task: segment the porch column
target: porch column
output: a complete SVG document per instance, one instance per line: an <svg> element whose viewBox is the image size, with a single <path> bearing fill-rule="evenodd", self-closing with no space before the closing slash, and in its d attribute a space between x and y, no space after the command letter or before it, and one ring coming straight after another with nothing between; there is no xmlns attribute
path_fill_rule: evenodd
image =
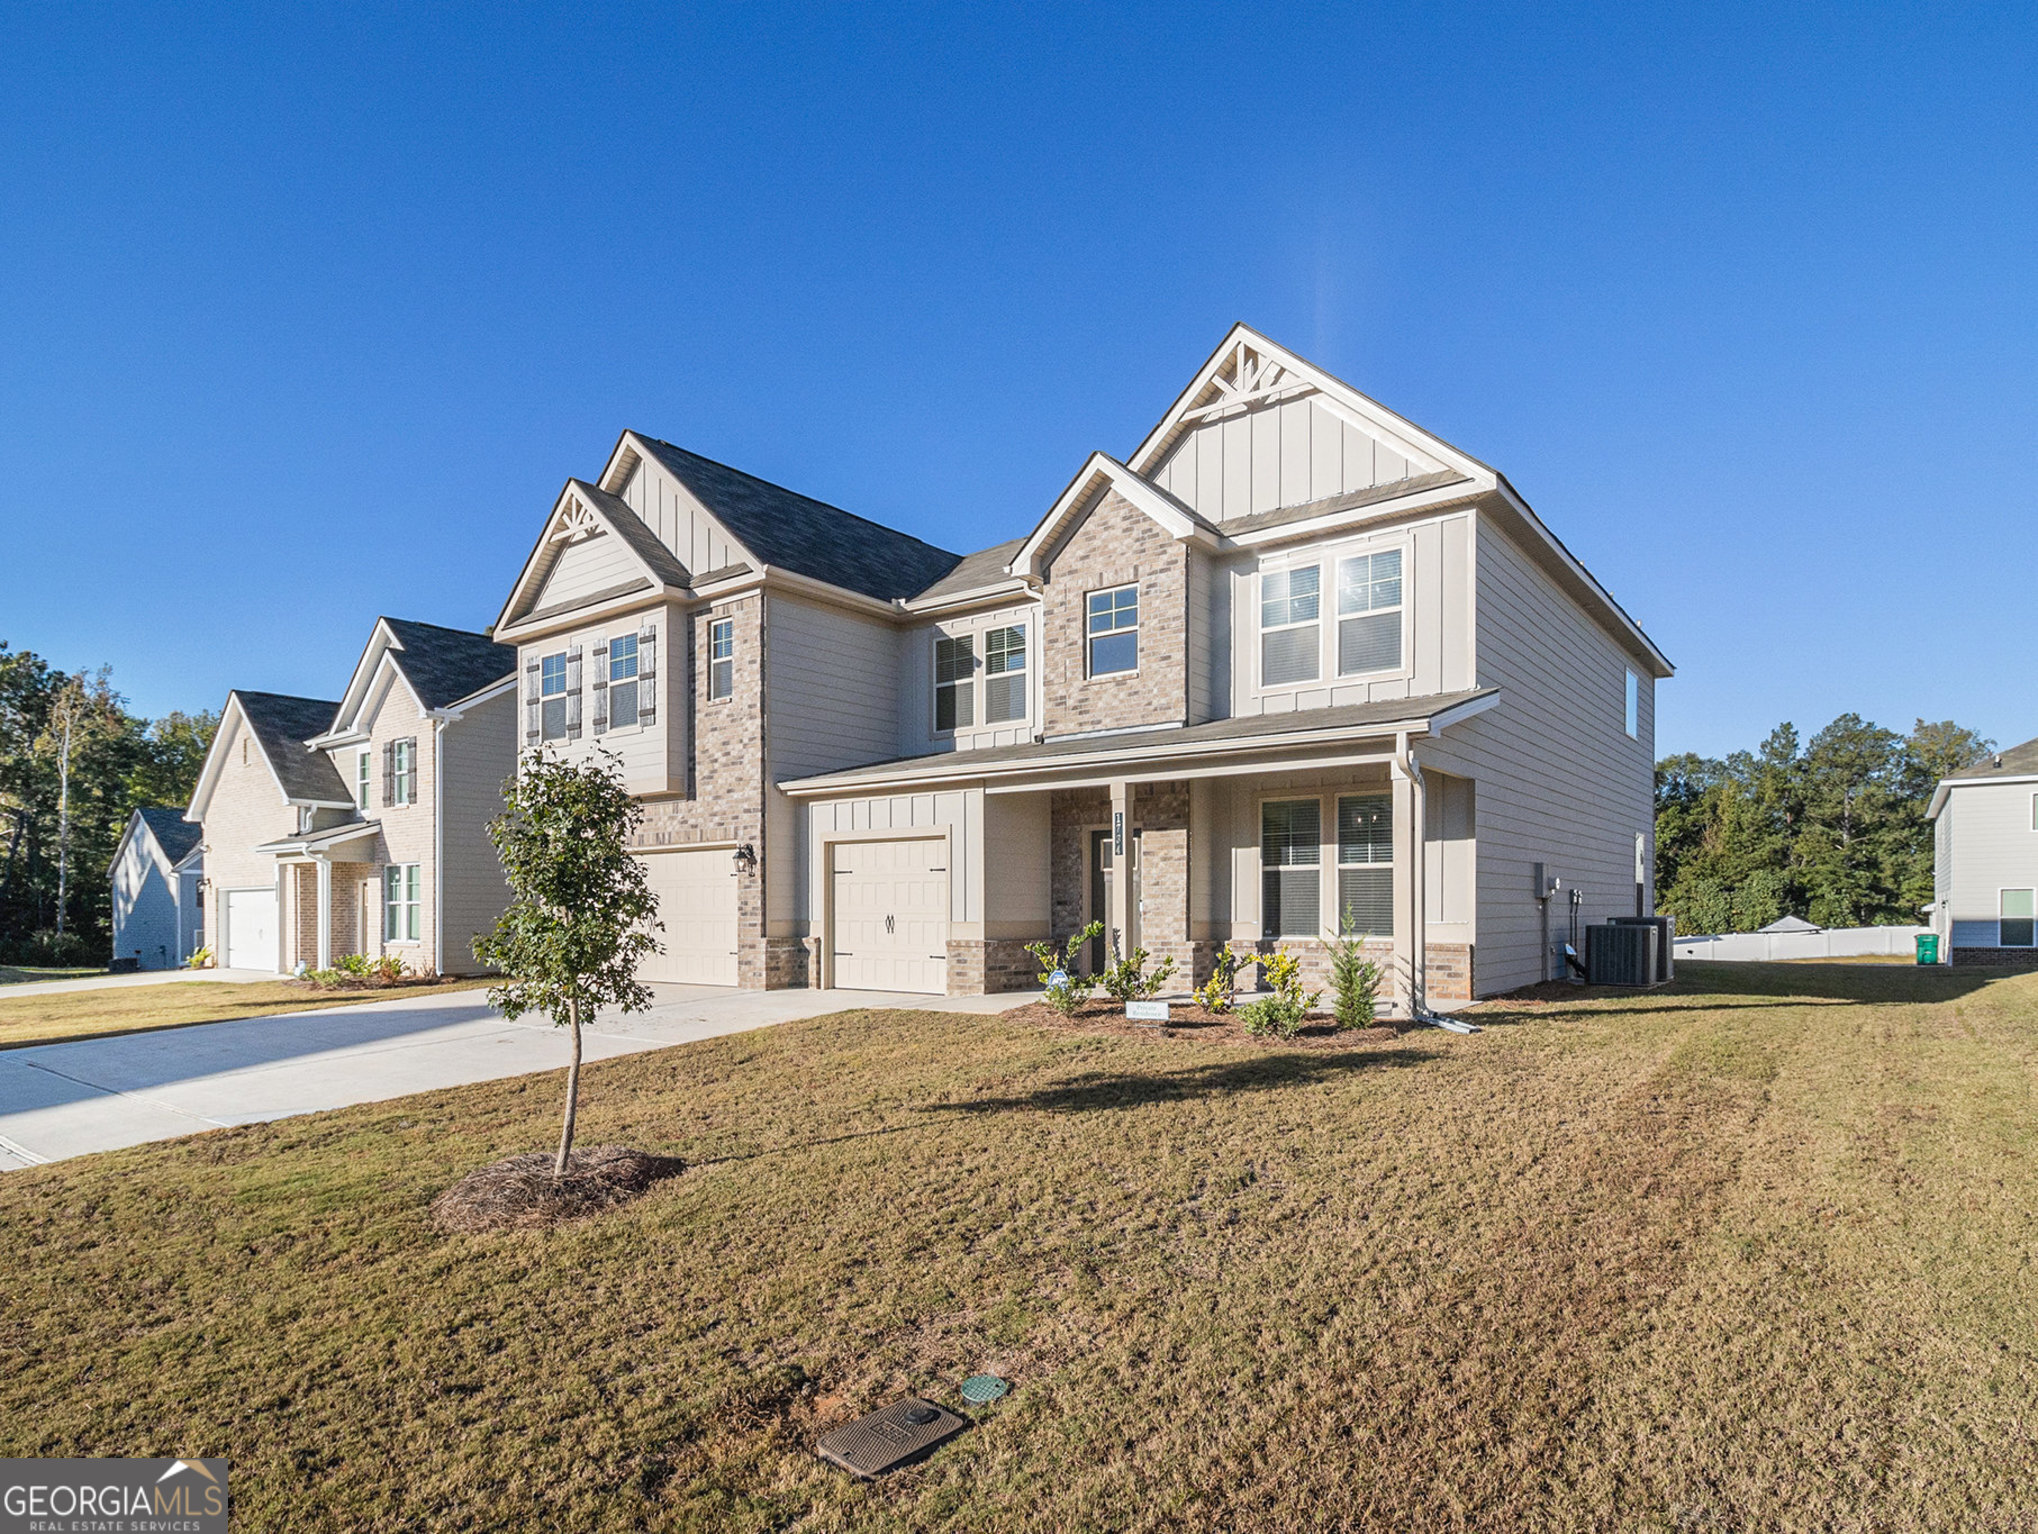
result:
<svg viewBox="0 0 2038 1534"><path fill-rule="evenodd" d="M1132 786L1122 781L1109 784L1111 871L1108 897L1110 930L1105 934L1107 956L1113 946L1112 940L1115 933L1120 956L1129 955L1137 943L1137 923L1131 895L1131 864L1133 848Z"/></svg>
<svg viewBox="0 0 2038 1534"><path fill-rule="evenodd" d="M1404 735L1398 738L1391 764L1394 785L1393 804L1396 831L1395 926L1395 958L1398 986L1404 1006L1411 1018L1426 1008L1425 961L1427 913L1426 886L1426 791L1421 771Z"/></svg>
<svg viewBox="0 0 2038 1534"><path fill-rule="evenodd" d="M296 881L292 865L279 860L276 873L277 901L275 972L286 973L291 969L295 945L290 936L295 930L295 911Z"/></svg>
<svg viewBox="0 0 2038 1534"><path fill-rule="evenodd" d="M315 861L317 887L316 967L322 970L329 968L332 962L331 941L332 919L332 866L329 858L319 856Z"/></svg>

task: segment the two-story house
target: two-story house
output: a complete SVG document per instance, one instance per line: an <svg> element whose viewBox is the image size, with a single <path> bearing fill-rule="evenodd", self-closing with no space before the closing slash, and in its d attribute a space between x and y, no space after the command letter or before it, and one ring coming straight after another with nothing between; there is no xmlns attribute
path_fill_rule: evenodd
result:
<svg viewBox="0 0 2038 1534"><path fill-rule="evenodd" d="M508 889L485 827L502 808L502 785L516 770L514 651L478 633L380 617L338 703L239 691L231 694L186 817L202 823L216 951L227 966L289 972L300 966L323 968L343 955L399 955L415 973L477 973L470 943L505 909Z"/></svg>
<svg viewBox="0 0 2038 1534"><path fill-rule="evenodd" d="M2038 739L2005 750L1938 783L1928 808L1935 835L1935 901L1927 917L1941 941L1941 963L2038 966Z"/></svg>
<svg viewBox="0 0 2038 1534"><path fill-rule="evenodd" d="M1662 654L1499 473L1241 325L1226 339L1127 461L1094 453L1028 535L964 557L629 431L595 480L567 482L495 630L519 647L524 744L572 754L613 749L646 808L642 846L667 927L653 979L977 993L1032 984L1024 943L1103 921L1115 945L1175 956L1185 979L1201 979L1220 948L1294 947L1319 969L1330 934L1364 934L1387 961L1403 1005L1489 994L1555 974L1549 877L1589 922L1650 909L1654 683L1672 672Z"/></svg>

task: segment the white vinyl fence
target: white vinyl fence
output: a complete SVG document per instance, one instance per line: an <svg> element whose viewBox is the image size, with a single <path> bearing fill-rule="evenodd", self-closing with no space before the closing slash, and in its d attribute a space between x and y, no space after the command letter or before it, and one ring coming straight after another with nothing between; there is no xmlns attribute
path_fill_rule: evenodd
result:
<svg viewBox="0 0 2038 1534"><path fill-rule="evenodd" d="M1676 936L1673 955L1679 960L1768 961L1888 954L1915 955L1915 937L1933 930L1925 926L1884 926L1799 933L1750 933L1709 936Z"/></svg>

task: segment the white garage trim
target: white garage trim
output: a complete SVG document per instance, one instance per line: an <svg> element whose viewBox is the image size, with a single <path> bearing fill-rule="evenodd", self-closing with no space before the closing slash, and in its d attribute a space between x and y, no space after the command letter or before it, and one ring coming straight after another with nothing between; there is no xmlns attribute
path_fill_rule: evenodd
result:
<svg viewBox="0 0 2038 1534"><path fill-rule="evenodd" d="M953 834L946 830L914 827L886 834L826 838L821 845L821 894L823 909L821 956L824 984L831 988L948 993L947 940L952 926L955 883ZM884 903L894 908L882 913L903 923L890 933L860 923L875 922L880 912L841 909L839 901L843 859L883 848L896 865L877 870L872 877L886 889ZM855 951L841 951L842 941L855 941ZM938 875L939 893L929 888ZM905 849L922 849L916 857Z"/></svg>

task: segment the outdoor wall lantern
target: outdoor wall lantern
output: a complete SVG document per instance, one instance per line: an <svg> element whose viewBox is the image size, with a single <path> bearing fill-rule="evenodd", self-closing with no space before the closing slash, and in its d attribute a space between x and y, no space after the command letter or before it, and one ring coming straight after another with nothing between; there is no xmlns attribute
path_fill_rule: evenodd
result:
<svg viewBox="0 0 2038 1534"><path fill-rule="evenodd" d="M734 852L733 857L738 872L744 874L756 873L757 865L757 857L753 844L746 843Z"/></svg>

